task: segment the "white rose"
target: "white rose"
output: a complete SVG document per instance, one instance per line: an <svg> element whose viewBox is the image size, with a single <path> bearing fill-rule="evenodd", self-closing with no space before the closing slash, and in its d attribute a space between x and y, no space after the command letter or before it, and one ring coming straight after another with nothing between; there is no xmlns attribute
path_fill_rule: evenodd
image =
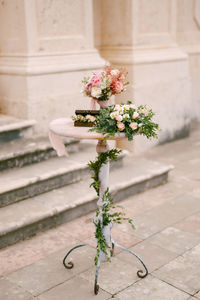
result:
<svg viewBox="0 0 200 300"><path fill-rule="evenodd" d="M127 110L129 110L130 106L131 105L124 105L124 109Z"/></svg>
<svg viewBox="0 0 200 300"><path fill-rule="evenodd" d="M115 69L111 71L111 75L114 76L115 76L119 75L119 70L117 69Z"/></svg>
<svg viewBox="0 0 200 300"><path fill-rule="evenodd" d="M101 81L100 86L101 89L105 89L107 87L106 82L102 82Z"/></svg>
<svg viewBox="0 0 200 300"><path fill-rule="evenodd" d="M119 115L119 112L117 111L115 111L111 113L110 116L112 119L116 119L114 118Z"/></svg>
<svg viewBox="0 0 200 300"><path fill-rule="evenodd" d="M101 88L97 87L92 87L91 92L91 96L95 98L99 98L101 95Z"/></svg>
<svg viewBox="0 0 200 300"><path fill-rule="evenodd" d="M120 110L120 107L122 107L118 104L115 105L115 110Z"/></svg>
<svg viewBox="0 0 200 300"><path fill-rule="evenodd" d="M129 114L125 114L124 113L123 118L126 119L130 118Z"/></svg>

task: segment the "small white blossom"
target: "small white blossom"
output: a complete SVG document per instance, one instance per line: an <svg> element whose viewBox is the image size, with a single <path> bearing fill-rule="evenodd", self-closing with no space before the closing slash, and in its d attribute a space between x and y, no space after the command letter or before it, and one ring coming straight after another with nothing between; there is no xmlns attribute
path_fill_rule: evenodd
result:
<svg viewBox="0 0 200 300"><path fill-rule="evenodd" d="M115 110L120 110L120 107L122 107L118 104L115 105Z"/></svg>
<svg viewBox="0 0 200 300"><path fill-rule="evenodd" d="M130 118L129 113L128 115L127 113L123 115L123 119L127 119Z"/></svg>
<svg viewBox="0 0 200 300"><path fill-rule="evenodd" d="M95 98L99 98L101 95L101 88L97 87L92 87L91 92L91 96Z"/></svg>

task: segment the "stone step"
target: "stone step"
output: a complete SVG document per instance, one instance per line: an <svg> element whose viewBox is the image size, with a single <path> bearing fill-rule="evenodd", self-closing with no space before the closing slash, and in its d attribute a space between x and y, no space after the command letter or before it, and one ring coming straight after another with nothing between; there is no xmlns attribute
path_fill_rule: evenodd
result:
<svg viewBox="0 0 200 300"><path fill-rule="evenodd" d="M36 121L34 120L26 120L18 119L14 117L6 115L0 114L0 144L24 137L30 136L32 133L32 128L36 123Z"/></svg>
<svg viewBox="0 0 200 300"><path fill-rule="evenodd" d="M36 197L7 206L0 209L0 248L2 248L34 235L38 232L43 231L95 210L97 197L95 191L89 187L91 180L88 178L81 181L53 191L40 195ZM134 160L135 159L129 157L125 159L124 167L115 169L110 175L110 190L115 197L115 201L119 201L127 197L164 183L167 181L168 173L172 168L172 166L146 160L138 158Z"/></svg>
<svg viewBox="0 0 200 300"><path fill-rule="evenodd" d="M30 138L26 138L10 141L11 142L1 144L0 149L0 171L10 168L22 167L28 165L46 160L52 157L57 156L49 141L48 137L34 136ZM79 147L79 141L75 139L64 139L64 142L67 148L68 153L78 152Z"/></svg>
<svg viewBox="0 0 200 300"><path fill-rule="evenodd" d="M94 159L96 156L96 146L92 145L81 144L80 149L77 153L73 153L68 157L56 157L46 161L41 162L18 169L5 170L0 173L0 207L6 206L19 201L50 191L80 180L84 177L89 175L89 169L87 164L90 159ZM114 165L121 167L124 154L119 157L118 164Z"/></svg>

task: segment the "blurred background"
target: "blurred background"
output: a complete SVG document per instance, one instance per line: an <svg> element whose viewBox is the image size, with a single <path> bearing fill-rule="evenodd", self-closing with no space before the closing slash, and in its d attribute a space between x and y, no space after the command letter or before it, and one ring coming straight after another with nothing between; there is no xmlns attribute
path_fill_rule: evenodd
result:
<svg viewBox="0 0 200 300"><path fill-rule="evenodd" d="M154 110L161 129L158 141L149 142L141 137L137 138L134 144L135 152L144 151L156 144L187 136L189 132L189 127L191 120L200 120L200 0L68 0L0 0L0 107L1 111L0 122L4 125L12 122L13 118L24 120L36 135L47 135L49 121L58 117L73 116L75 108L88 108L90 102L88 98L84 98L80 91L83 76L103 67L105 63L110 63L115 66L125 66L129 73L129 79L131 83L124 94L116 97L115 102L130 100L138 104L146 104Z"/></svg>

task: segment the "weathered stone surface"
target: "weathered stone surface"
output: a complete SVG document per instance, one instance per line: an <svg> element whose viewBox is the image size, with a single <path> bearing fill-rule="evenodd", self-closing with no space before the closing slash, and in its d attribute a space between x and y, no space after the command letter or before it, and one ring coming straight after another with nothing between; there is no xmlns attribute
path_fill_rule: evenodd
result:
<svg viewBox="0 0 200 300"><path fill-rule="evenodd" d="M32 126L36 124L36 121L34 120L22 120L11 116L5 115L0 114L0 143L8 142L13 140L18 139L25 136L30 136L32 132Z"/></svg>
<svg viewBox="0 0 200 300"><path fill-rule="evenodd" d="M149 276L144 279L137 282L129 287L123 291L117 294L117 298L120 300L134 300L132 299L140 300L138 299L147 300L162 300L160 299L167 300L184 300L188 299L188 294L185 293L166 283L149 275Z"/></svg>
<svg viewBox="0 0 200 300"><path fill-rule="evenodd" d="M182 290L191 294L193 294L197 293L200 289L200 280L199 282L200 274L200 244L192 249L186 252L184 255L180 256L169 263L157 270L152 273L158 278L165 281Z"/></svg>
<svg viewBox="0 0 200 300"><path fill-rule="evenodd" d="M181 254L188 250L192 248L200 242L200 236L191 233L185 232L173 227L168 227L161 232L149 238L149 241L154 244L166 249L172 252L179 254Z"/></svg>
<svg viewBox="0 0 200 300"><path fill-rule="evenodd" d="M194 233L195 234L200 235L200 213L197 213L173 225L174 227L186 232ZM200 191L199 194L200 196Z"/></svg>
<svg viewBox="0 0 200 300"><path fill-rule="evenodd" d="M141 257L141 258L147 267L149 272L151 272L155 270L169 262L177 256L178 255L174 253L159 246L152 244L148 239L130 248L130 250L131 250ZM122 251L118 256L117 254L117 258L124 261L129 264L135 266L139 269L144 269L142 265L137 258L135 258L132 254Z"/></svg>
<svg viewBox="0 0 200 300"><path fill-rule="evenodd" d="M38 300L59 300L63 299L76 300L93 300L94 298L98 300L103 300L110 299L110 294L100 289L98 295L94 295L94 287L93 283L88 281L84 279L79 276L76 276L64 283L57 286L49 291L48 291L44 293L40 296L39 295Z"/></svg>
<svg viewBox="0 0 200 300"><path fill-rule="evenodd" d="M96 209L96 203L97 197L93 189L89 188L91 182L90 178L85 180L47 193L16 203L6 207L1 208L0 213L0 249L32 235L39 231L45 230L52 227L73 219ZM110 183L110 189L116 201L122 200L126 197L153 186L165 182L168 172L172 168L169 166L161 165L151 161L139 160L135 161L130 158L128 158L123 168L114 169L111 174ZM75 163L74 177L69 170L74 168L74 162L70 160L71 167L63 168L64 159L59 162L60 169L56 169L57 161L53 158L50 166L54 165L55 169L49 175L44 168L41 172L43 172L43 181L47 189L51 189L56 183L52 177L52 174L60 174L66 171L68 172L64 177L71 181L77 180L77 178L81 179L81 172L86 173L86 163L84 166L81 159L79 163ZM58 178L59 185L64 183L62 179ZM38 184L37 177L34 177L36 187ZM43 162L39 164L45 165L50 162ZM37 166L35 165L35 172L37 172ZM15 197L16 193L14 190L13 194ZM52 181L52 186L48 184ZM51 177L48 183L48 177ZM29 166L22 169L30 168ZM16 213L13 215L13 210ZM28 210L30 213L26 214Z"/></svg>
<svg viewBox="0 0 200 300"><path fill-rule="evenodd" d="M2 144L0 148L0 170L10 169L16 167L20 168L26 165L29 165L33 163L37 163L49 159L49 158L57 156L56 152L53 149L51 145L48 137L40 137L34 136L30 138L24 138L16 140L6 143ZM77 152L79 148L79 141L74 139L63 139L68 152L69 153Z"/></svg>
<svg viewBox="0 0 200 300"><path fill-rule="evenodd" d="M130 285L139 280L136 273L137 273L137 268L129 264L125 263L117 258L113 257L110 262L108 262L102 263L101 268L99 273L99 277L98 282L100 287L107 292L114 294L125 288ZM88 280L92 282L94 281L95 268L94 267L80 274L81 277Z"/></svg>
<svg viewBox="0 0 200 300"><path fill-rule="evenodd" d="M55 286L64 282L75 276L77 274L87 269L92 266L94 262L95 250L88 246L77 249L69 256L69 260L72 260L74 263L74 268L70 269L67 269L63 266L62 261L65 255L69 249L63 250L57 253L51 255L45 259L41 260L34 264L17 271L8 276L11 281L22 287L27 291L33 295L36 296Z"/></svg>
<svg viewBox="0 0 200 300"><path fill-rule="evenodd" d="M24 300L30 300L34 299L29 292L28 292L16 284L15 284L6 278L2 278L4 277L0 278L0 300L19 300L17 299Z"/></svg>
<svg viewBox="0 0 200 300"><path fill-rule="evenodd" d="M128 225L124 224L119 226L120 230L133 234L138 237L144 239L154 234L184 218L190 215L199 211L200 209L200 202L198 198L192 196L188 193L189 194L184 194L172 200L167 201L167 202L152 209L138 216L134 216L134 221L136 228L134 234Z"/></svg>

